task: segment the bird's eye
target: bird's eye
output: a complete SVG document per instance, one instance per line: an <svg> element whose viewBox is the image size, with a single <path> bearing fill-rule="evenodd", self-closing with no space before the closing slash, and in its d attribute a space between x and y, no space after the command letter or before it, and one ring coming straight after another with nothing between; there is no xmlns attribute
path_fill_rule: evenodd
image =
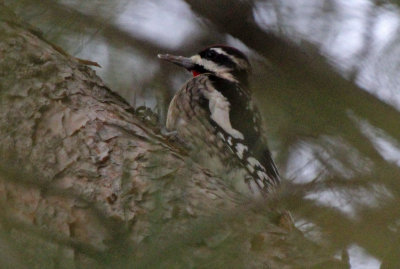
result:
<svg viewBox="0 0 400 269"><path fill-rule="evenodd" d="M206 53L206 58L212 59L216 57L217 55L217 53L213 50L208 50Z"/></svg>

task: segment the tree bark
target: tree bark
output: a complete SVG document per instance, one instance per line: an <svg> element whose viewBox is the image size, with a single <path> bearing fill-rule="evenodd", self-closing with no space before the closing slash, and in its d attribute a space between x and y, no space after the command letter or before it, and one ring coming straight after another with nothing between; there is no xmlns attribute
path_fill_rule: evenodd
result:
<svg viewBox="0 0 400 269"><path fill-rule="evenodd" d="M11 253L8 257L18 255L15 261L8 259L9 263L22 268L34 264L38 268L108 267L112 265L146 267L159 267L175 265L179 268L233 266L242 268L288 268L309 267L333 261L328 250L321 251L317 245L304 238L298 231L279 226L279 212L270 204L250 202L232 189L229 184L190 160L184 150L161 135L159 130L118 95L114 93L98 78L93 70L70 57L42 38L38 32L22 22L0 3L0 150L1 154L0 181L0 207L1 247ZM211 266L204 265L211 261Z"/></svg>

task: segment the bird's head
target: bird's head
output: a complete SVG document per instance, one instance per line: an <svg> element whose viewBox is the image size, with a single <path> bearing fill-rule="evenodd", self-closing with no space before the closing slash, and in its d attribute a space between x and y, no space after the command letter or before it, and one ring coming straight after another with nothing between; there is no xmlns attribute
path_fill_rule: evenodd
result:
<svg viewBox="0 0 400 269"><path fill-rule="evenodd" d="M210 73L222 78L235 82L247 83L247 77L251 70L251 66L246 56L242 52L235 48L223 45L215 45L204 49L197 54L190 57L177 56L166 54L159 54L158 58L168 61L185 68L195 76L205 73Z"/></svg>

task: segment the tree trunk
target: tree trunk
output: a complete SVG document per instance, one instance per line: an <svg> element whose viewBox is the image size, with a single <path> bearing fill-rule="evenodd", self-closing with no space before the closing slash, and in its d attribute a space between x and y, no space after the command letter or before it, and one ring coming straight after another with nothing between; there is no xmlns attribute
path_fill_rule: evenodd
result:
<svg viewBox="0 0 400 269"><path fill-rule="evenodd" d="M1 230L2 264L20 267L55 268L129 266L156 267L175 266L179 268L229 266L248 268L287 268L310 267L331 260L329 251L317 250L318 246L304 238L298 231L279 226L280 213L269 205L248 201L226 183L190 160L183 149L164 138L156 127L104 84L91 69L43 39L38 32L21 22L8 10L0 4L0 148L1 153L0 182Z"/></svg>

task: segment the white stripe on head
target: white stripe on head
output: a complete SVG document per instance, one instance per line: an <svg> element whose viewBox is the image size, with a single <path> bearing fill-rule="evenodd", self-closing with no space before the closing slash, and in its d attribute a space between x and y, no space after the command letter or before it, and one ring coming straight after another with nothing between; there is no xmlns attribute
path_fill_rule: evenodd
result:
<svg viewBox="0 0 400 269"><path fill-rule="evenodd" d="M199 55L195 55L189 58L196 64L201 66L208 71L214 73L218 76L234 82L237 82L236 78L235 80L234 78L230 72L232 69L227 67L221 66L212 61L201 58Z"/></svg>
<svg viewBox="0 0 400 269"><path fill-rule="evenodd" d="M226 56L232 61L241 69L247 69L249 68L249 64L244 60L236 57L230 54L229 54L221 48L210 48L210 50L212 50L218 53Z"/></svg>

